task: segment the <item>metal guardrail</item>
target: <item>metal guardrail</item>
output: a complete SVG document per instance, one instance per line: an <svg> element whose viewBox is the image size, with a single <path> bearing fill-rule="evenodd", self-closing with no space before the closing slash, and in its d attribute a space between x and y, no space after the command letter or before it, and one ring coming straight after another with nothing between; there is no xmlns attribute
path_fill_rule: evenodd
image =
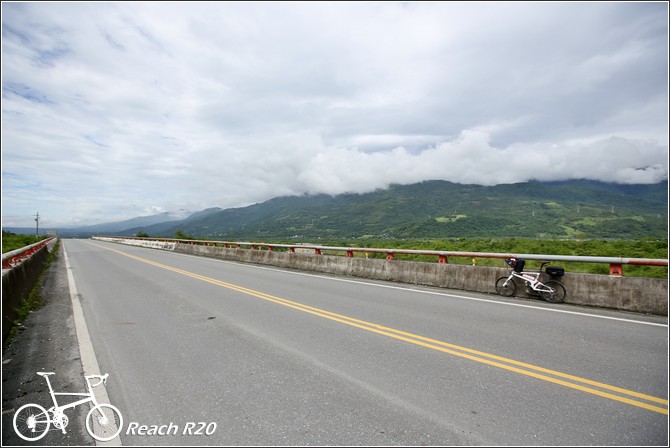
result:
<svg viewBox="0 0 670 448"><path fill-rule="evenodd" d="M34 253L43 247L53 241L57 237L51 237L19 249L2 254L2 270L10 269L14 266L22 262L26 258L30 257Z"/></svg>
<svg viewBox="0 0 670 448"><path fill-rule="evenodd" d="M437 257L439 263L448 263L448 257L485 258L493 258L502 259L513 258L529 260L536 260L550 262L573 262L610 264L610 276L623 276L623 265L653 266L668 267L668 259L627 258L611 257L554 255L507 253L462 252L454 251L417 250L399 249L337 247L299 244L284 244L245 242L237 242L198 240L157 238L123 237L105 237L109 238L118 238L138 240L158 241L213 246L220 246L228 248L239 248L248 247L252 249L273 251L278 248L288 249L289 252L296 252L296 250L305 249L313 250L315 254L322 254L323 251L342 252L348 257L353 257L355 253L381 253L386 254L386 260L393 260L396 255L420 255Z"/></svg>

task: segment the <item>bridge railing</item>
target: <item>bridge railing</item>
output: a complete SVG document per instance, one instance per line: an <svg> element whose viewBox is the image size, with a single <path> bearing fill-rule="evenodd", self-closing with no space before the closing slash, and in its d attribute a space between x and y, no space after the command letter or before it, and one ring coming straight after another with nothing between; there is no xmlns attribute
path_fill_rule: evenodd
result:
<svg viewBox="0 0 670 448"><path fill-rule="evenodd" d="M316 254L327 252L343 253L346 257L353 257L357 253L369 254L374 253L380 253L385 254L387 260L393 260L398 255L417 255L435 257L438 263L448 263L449 257L472 258L486 258L501 259L514 258L528 260L534 260L546 262L569 262L609 264L611 276L623 276L623 265L651 266L668 267L668 259L630 258L590 256L508 253L467 252L449 251L397 249L327 246L303 244L284 244L249 242L239 242L181 239L128 237L104 237L113 239L118 238L134 240L157 241L197 245L216 246L227 248L246 248L258 250L271 250L283 249L292 252L302 252L309 250Z"/></svg>
<svg viewBox="0 0 670 448"><path fill-rule="evenodd" d="M19 249L2 254L2 270L9 269L25 260L24 259L28 258L43 247L54 241L57 237L50 237Z"/></svg>

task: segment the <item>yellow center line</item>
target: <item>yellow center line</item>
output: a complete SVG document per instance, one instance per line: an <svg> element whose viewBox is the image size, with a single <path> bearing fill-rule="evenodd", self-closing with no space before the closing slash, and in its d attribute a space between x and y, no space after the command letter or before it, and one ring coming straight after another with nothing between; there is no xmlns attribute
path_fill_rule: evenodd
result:
<svg viewBox="0 0 670 448"><path fill-rule="evenodd" d="M452 344L339 314L267 294L262 292L218 280L135 256L119 250L109 248L95 244L96 246L119 254L144 263L243 293L249 295L330 320L416 345L431 349L517 373L628 404L663 414L668 416L668 409L570 382L564 380L581 383L663 405L668 406L668 400L564 373L503 357Z"/></svg>

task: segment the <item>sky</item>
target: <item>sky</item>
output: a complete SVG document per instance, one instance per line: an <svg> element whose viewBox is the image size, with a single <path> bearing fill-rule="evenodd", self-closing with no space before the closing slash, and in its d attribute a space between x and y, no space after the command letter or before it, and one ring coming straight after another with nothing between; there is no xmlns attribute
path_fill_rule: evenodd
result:
<svg viewBox="0 0 670 448"><path fill-rule="evenodd" d="M41 227L76 226L117 221L164 212L187 213L211 207L241 207L286 195L363 193L390 186L437 179L466 184L493 185L538 180L590 179L618 183L654 183L668 179L668 4L664 2L302 2L2 2L2 226L33 226L38 212Z"/></svg>

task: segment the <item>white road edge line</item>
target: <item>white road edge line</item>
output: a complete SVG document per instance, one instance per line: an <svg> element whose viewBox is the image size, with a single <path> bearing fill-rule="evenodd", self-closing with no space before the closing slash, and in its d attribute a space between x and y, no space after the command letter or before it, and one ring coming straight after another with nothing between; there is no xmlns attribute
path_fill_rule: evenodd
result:
<svg viewBox="0 0 670 448"><path fill-rule="evenodd" d="M65 249L65 245L62 246L68 281L74 321L78 342L83 371L84 375L97 375L101 374L97 359L94 350L82 309L68 257ZM95 388L96 399L101 403L110 403L105 385L101 384ZM96 441L96 446L123 446L118 435L111 440L106 442Z"/></svg>

